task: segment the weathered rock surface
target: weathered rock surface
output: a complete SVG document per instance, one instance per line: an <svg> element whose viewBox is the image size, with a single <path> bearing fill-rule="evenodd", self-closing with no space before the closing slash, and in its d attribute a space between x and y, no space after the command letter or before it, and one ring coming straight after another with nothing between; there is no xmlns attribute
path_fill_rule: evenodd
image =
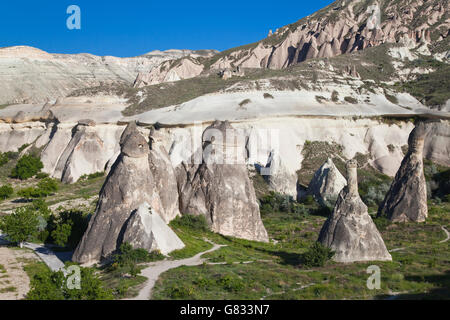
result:
<svg viewBox="0 0 450 320"><path fill-rule="evenodd" d="M176 217L180 215L179 206L177 181L174 168L173 167L168 154L164 146L162 134L156 130L152 129L150 133L150 146L149 161L150 171L152 172L157 192L158 191L165 214L163 218L168 223Z"/></svg>
<svg viewBox="0 0 450 320"><path fill-rule="evenodd" d="M408 151L404 158L387 194L378 211L378 216L385 216L391 220L403 222L407 221L424 222L428 215L427 200L427 191L426 182L423 170L423 154L424 142L427 131L427 124L424 122L419 122L410 134L408 142Z"/></svg>
<svg viewBox="0 0 450 320"><path fill-rule="evenodd" d="M297 177L288 170L284 164L278 152L274 150L272 150L265 168L266 173L265 178L268 182L271 189L277 192L284 194L289 195L295 198L297 197Z"/></svg>
<svg viewBox="0 0 450 320"><path fill-rule="evenodd" d="M139 73L137 77L134 82L133 86L136 88L167 82L172 82L177 81L183 79L187 79L192 78L200 74L203 70L204 66L195 59L191 58L185 58L180 61L174 65L173 61L168 61L163 63L157 67L153 68L150 72L146 73Z"/></svg>
<svg viewBox="0 0 450 320"><path fill-rule="evenodd" d="M228 122L216 121L203 132L203 162L199 165L190 165L183 162L177 169L177 176L180 198L180 211L184 214L204 215L213 231L224 235L247 239L268 242L268 236L260 217L260 214L253 185L249 178L245 163L241 162L243 155L244 146L234 139L236 133Z"/></svg>
<svg viewBox="0 0 450 320"><path fill-rule="evenodd" d="M163 221L159 214L154 212L147 203L143 203L132 215L129 220L122 240L131 244L135 248L142 248L151 251L160 251L161 253L166 255L175 250L184 248L184 244L168 225Z"/></svg>
<svg viewBox="0 0 450 320"><path fill-rule="evenodd" d="M210 68L219 69L239 66L243 67L281 69L306 60L316 58L327 58L342 54L354 52L386 43L398 43L405 37L416 44L425 43L436 43L446 39L450 25L448 18L449 9L447 1L389 1L374 3L359 1L343 1L336 1L319 11L292 24L280 28L265 39L250 47L237 48L216 61ZM359 77L358 73L352 66L346 72L353 77ZM381 14L387 18L381 20ZM430 36L434 33L435 37Z"/></svg>
<svg viewBox="0 0 450 320"><path fill-rule="evenodd" d="M334 260L338 262L376 261L393 260L387 249L380 234L368 213L367 207L361 200L358 192L357 177L357 165L356 161L350 160L347 164L347 176L348 184L340 193L334 209L332 213L323 226L320 233L318 241L335 251Z"/></svg>
<svg viewBox="0 0 450 320"><path fill-rule="evenodd" d="M145 202L149 203L153 211L163 216L164 212L159 196L154 187L153 177L149 167L148 157L150 152L148 144L142 135L136 130L126 130L126 134L121 139L121 153L112 168L101 190L95 215L91 218L88 228L73 255L73 261L90 264L109 257L110 254L117 250L122 242L131 214ZM147 239L141 241L146 244Z"/></svg>
<svg viewBox="0 0 450 320"><path fill-rule="evenodd" d="M343 175L341 174L334 164L331 158L328 159L315 173L308 187L308 193L312 195L323 205L330 202L330 201L334 203L342 189L347 185L347 182Z"/></svg>
<svg viewBox="0 0 450 320"><path fill-rule="evenodd" d="M0 90L0 105L7 103L36 102L43 102L63 96L74 90L95 86L122 83L132 84L138 74L149 72L165 61L178 59L188 56L194 57L209 56L217 52L213 50L201 50L197 51L183 50L154 51L138 57L126 58L121 58L109 56L101 57L89 54L50 54L39 49L25 46L0 48L0 82L2 86Z"/></svg>

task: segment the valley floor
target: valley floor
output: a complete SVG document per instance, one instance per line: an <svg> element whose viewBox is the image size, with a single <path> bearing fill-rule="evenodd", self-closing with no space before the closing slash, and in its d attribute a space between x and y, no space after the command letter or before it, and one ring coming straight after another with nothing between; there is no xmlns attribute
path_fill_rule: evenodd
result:
<svg viewBox="0 0 450 320"><path fill-rule="evenodd" d="M273 242L266 244L225 237L209 233L202 234L188 228L179 228L175 231L188 245L186 250L201 241L199 237L204 236L225 246L216 251L203 255L209 261L199 266L182 266L163 273L156 283L151 299L347 299L450 299L450 243L443 229L450 230L450 203L430 203L430 217L426 223L419 224L415 223L379 225L384 241L393 258L393 262L370 262L347 264L329 262L322 268L305 268L301 262L301 255L317 238L321 227L326 218L318 215L298 216L292 213L283 213L277 212L264 215L263 220ZM366 284L370 275L366 269L372 265L380 266L381 274L381 289L369 290Z"/></svg>

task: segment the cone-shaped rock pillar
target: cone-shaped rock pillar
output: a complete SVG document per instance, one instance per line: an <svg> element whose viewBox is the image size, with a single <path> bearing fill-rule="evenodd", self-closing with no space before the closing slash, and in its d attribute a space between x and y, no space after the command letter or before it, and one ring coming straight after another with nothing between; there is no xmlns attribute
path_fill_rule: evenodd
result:
<svg viewBox="0 0 450 320"><path fill-rule="evenodd" d="M426 219L428 214L427 201L427 191L426 182L423 169L423 154L424 142L426 134L426 122L419 122L410 134L408 141L408 151L399 168L389 190L379 208L378 212L378 216L384 216L395 222L402 222L409 221L422 222Z"/></svg>
<svg viewBox="0 0 450 320"><path fill-rule="evenodd" d="M383 240L380 234L368 213L367 207L361 200L358 192L357 173L357 162L351 159L347 164L347 185L340 193L334 209L332 213L323 226L320 233L318 241L335 251L334 260L340 262L371 261L375 261L392 260L391 256L387 250Z"/></svg>

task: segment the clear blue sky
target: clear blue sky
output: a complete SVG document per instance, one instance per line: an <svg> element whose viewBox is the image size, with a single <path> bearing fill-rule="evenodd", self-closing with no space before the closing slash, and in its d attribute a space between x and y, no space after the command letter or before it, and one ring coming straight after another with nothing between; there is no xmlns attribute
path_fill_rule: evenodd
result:
<svg viewBox="0 0 450 320"><path fill-rule="evenodd" d="M257 41L265 37L270 29L275 29L296 21L334 2L330 0L303 1L299 0L226 0L222 1L210 0L194 0L188 1L168 0L127 0L123 1L85 0L10 0L0 0L0 47L19 45L27 45L39 48L52 53L74 53L87 52L98 55L133 56L140 55L153 50L180 49L211 49L222 50ZM81 9L81 30L67 30L66 21L69 16L66 12L67 7L72 4L78 5Z"/></svg>

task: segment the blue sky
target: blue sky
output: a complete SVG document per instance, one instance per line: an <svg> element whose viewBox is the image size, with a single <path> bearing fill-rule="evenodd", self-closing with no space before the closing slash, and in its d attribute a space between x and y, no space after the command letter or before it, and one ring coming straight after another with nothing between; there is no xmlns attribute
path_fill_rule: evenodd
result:
<svg viewBox="0 0 450 320"><path fill-rule="evenodd" d="M121 1L87 0L45 0L9 1L1 0L0 5L0 47L19 45L30 45L53 53L74 53L87 52L98 55L112 55L124 57L140 55L153 50L180 49L211 49L222 50L254 42L266 37L269 29L275 29L298 20L334 2L330 0L303 1L297 0L233 0L217 1L213 0L169 1L160 0L156 1L132 0ZM81 8L81 30L67 30L66 21L69 16L66 12L67 7L73 4Z"/></svg>

